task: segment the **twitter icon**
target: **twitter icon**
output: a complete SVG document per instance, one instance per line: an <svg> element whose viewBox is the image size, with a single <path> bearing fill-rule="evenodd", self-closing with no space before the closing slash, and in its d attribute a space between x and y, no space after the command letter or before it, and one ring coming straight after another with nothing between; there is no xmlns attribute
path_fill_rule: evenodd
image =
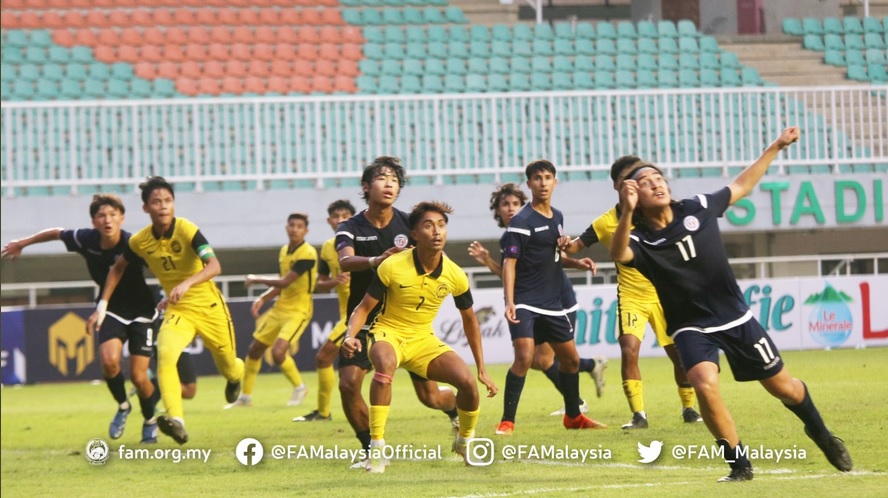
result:
<svg viewBox="0 0 888 498"><path fill-rule="evenodd" d="M638 451L641 458L638 462L647 464L655 461L660 456L664 443L661 441L653 440L648 447L638 441L637 445Z"/></svg>

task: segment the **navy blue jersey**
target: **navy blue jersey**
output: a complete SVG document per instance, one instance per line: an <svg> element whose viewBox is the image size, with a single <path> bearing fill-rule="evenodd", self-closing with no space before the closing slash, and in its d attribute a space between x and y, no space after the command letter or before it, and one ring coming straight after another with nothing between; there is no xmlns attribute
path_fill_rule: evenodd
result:
<svg viewBox="0 0 888 498"><path fill-rule="evenodd" d="M562 295L561 299L563 309L568 310L574 310L578 305L575 292L572 285L565 272L563 276ZM501 236L500 243L500 265L502 266L506 246L507 236L507 231Z"/></svg>
<svg viewBox="0 0 888 498"><path fill-rule="evenodd" d="M749 320L752 316L731 270L721 237L717 219L724 213L730 203L731 191L726 187L712 194L701 195L672 204L673 221L662 230L653 231L636 228L630 235L630 247L634 254L634 260L627 265L635 267L653 283L663 307L667 323L667 332L670 336L685 329L713 332L733 327Z"/></svg>
<svg viewBox="0 0 888 498"><path fill-rule="evenodd" d="M60 236L69 252L76 252L85 258L91 279L100 287L100 296L110 269L118 258L128 247L128 242L131 234L122 230L120 239L116 247L106 250L101 248L101 233L94 229L61 230ZM108 313L128 321L138 318L152 318L155 314L155 299L144 278L142 264L137 263L128 265L117 288L108 303Z"/></svg>
<svg viewBox="0 0 888 498"><path fill-rule="evenodd" d="M405 248L413 244L408 226L408 215L400 210L393 208L394 213L391 221L386 227L378 228L371 224L364 215L366 210L362 211L339 225L336 232L335 245L337 252L344 247L352 247L356 256L372 257L382 255L385 251L394 246ZM375 269L351 272L350 289L347 311L349 316L362 300L375 274ZM368 316L367 323L371 323L378 311L379 305Z"/></svg>
<svg viewBox="0 0 888 498"><path fill-rule="evenodd" d="M564 273L557 241L563 231L563 217L561 212L553 208L553 218L548 218L535 211L528 202L512 219L503 240L503 258L517 258L514 291L514 303L531 310L540 309L550 311L563 310L562 295L564 291Z"/></svg>

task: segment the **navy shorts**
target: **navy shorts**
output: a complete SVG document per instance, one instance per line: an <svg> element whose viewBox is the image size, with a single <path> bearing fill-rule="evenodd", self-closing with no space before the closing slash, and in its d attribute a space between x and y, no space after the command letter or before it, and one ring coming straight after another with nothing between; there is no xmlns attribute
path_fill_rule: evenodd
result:
<svg viewBox="0 0 888 498"><path fill-rule="evenodd" d="M724 331L705 333L693 330L684 330L673 337L678 352L685 370L689 370L695 365L704 361L709 361L719 365L719 350L724 351L730 365L735 380L740 381L764 380L771 377L782 371L783 363L777 348L757 320L751 319L743 324Z"/></svg>
<svg viewBox="0 0 888 498"><path fill-rule="evenodd" d="M508 323L512 341L522 338L533 338L535 344L550 343L562 343L574 340L574 328L570 317L576 315L562 315L552 316L539 313L519 307L516 311L516 317L520 322L516 324Z"/></svg>
<svg viewBox="0 0 888 498"><path fill-rule="evenodd" d="M145 356L150 357L154 355L158 330L155 326L155 322L146 323L133 321L128 324L124 324L112 316L108 315L99 330L99 344L115 339L128 344L128 349L131 355Z"/></svg>

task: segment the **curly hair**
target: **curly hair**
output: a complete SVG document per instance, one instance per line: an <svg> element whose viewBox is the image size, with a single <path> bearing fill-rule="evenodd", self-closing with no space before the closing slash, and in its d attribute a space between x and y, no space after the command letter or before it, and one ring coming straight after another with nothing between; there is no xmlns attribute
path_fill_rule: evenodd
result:
<svg viewBox="0 0 888 498"><path fill-rule="evenodd" d="M503 222L502 218L498 212L498 208L500 203L505 197L514 196L520 200L522 207L527 201L527 195L514 183L506 183L501 186L492 193L490 199L489 209L493 212L494 218L497 222L499 227L506 228Z"/></svg>

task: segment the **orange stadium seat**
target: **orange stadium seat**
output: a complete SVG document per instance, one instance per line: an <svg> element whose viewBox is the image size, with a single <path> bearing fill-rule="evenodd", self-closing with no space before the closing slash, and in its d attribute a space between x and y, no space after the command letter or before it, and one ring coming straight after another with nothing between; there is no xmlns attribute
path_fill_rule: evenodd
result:
<svg viewBox="0 0 888 498"><path fill-rule="evenodd" d="M157 67L153 63L147 62L141 62L136 64L134 68L134 75L140 78L152 80L158 77L157 71ZM145 48L148 48L143 46L143 54Z"/></svg>
<svg viewBox="0 0 888 498"><path fill-rule="evenodd" d="M252 93L263 94L267 92L266 80L263 78L255 76L250 76L245 79L244 84L244 93Z"/></svg>
<svg viewBox="0 0 888 498"><path fill-rule="evenodd" d="M298 43L298 35L296 29L291 26L279 26L276 32L277 41L281 43L289 43L294 44Z"/></svg>
<svg viewBox="0 0 888 498"><path fill-rule="evenodd" d="M348 60L359 61L363 59L364 57L362 50L361 45L357 44L343 44L341 53L343 58Z"/></svg>
<svg viewBox="0 0 888 498"><path fill-rule="evenodd" d="M362 44L366 42L360 29L354 26L347 25L342 28L341 35L341 41L345 43Z"/></svg>
<svg viewBox="0 0 888 498"><path fill-rule="evenodd" d="M221 92L221 88L219 80L212 78L207 78L203 77L198 80L197 85L197 90L199 94L217 95Z"/></svg>
<svg viewBox="0 0 888 498"><path fill-rule="evenodd" d="M224 61L230 58L229 44L213 43L208 46L208 58L212 61Z"/></svg>
<svg viewBox="0 0 888 498"><path fill-rule="evenodd" d="M308 79L304 77L297 76L289 79L289 93L300 93L305 94L310 93L311 89Z"/></svg>
<svg viewBox="0 0 888 498"><path fill-rule="evenodd" d="M238 24L238 17L237 10L229 7L217 9L217 23L219 24L233 26Z"/></svg>
<svg viewBox="0 0 888 498"><path fill-rule="evenodd" d="M144 43L143 33L140 29L132 27L128 27L121 30L120 37L121 43L136 46L140 45Z"/></svg>
<svg viewBox="0 0 888 498"><path fill-rule="evenodd" d="M99 10L90 10L87 14L85 19L87 24L92 27L107 27L111 25L105 11Z"/></svg>
<svg viewBox="0 0 888 498"><path fill-rule="evenodd" d="M221 79L226 76L225 69L224 65L220 62L216 60L211 60L204 64L202 72L204 76L213 78L217 79Z"/></svg>
<svg viewBox="0 0 888 498"><path fill-rule="evenodd" d="M314 75L314 68L312 64L308 61L302 60L296 60L293 65L292 74L298 76L309 77Z"/></svg>
<svg viewBox="0 0 888 498"><path fill-rule="evenodd" d="M275 76L271 76L267 82L267 89L269 92L273 92L281 94L287 94L289 91L289 84L286 78Z"/></svg>
<svg viewBox="0 0 888 498"><path fill-rule="evenodd" d="M241 78L228 76L223 78L222 79L221 93L241 94L244 93L244 86Z"/></svg>
<svg viewBox="0 0 888 498"><path fill-rule="evenodd" d="M260 9L258 14L259 24L264 25L272 26L282 24L282 18L280 14L278 9L269 7L265 7Z"/></svg>
<svg viewBox="0 0 888 498"><path fill-rule="evenodd" d="M39 15L32 11L25 11L18 15L18 28L31 29L35 29L41 27L42 21Z"/></svg>
<svg viewBox="0 0 888 498"><path fill-rule="evenodd" d="M336 76L337 72L336 66L332 59L321 59L316 62L315 67L315 74L322 76L331 77Z"/></svg>
<svg viewBox="0 0 888 498"><path fill-rule="evenodd" d="M297 43L302 44L320 44L320 38L318 30L316 28L308 26L302 26L298 28L297 37Z"/></svg>
<svg viewBox="0 0 888 498"><path fill-rule="evenodd" d="M0 26L4 29L18 29L20 26L20 18L17 12L13 12L5 9L0 12Z"/></svg>
<svg viewBox="0 0 888 498"><path fill-rule="evenodd" d="M297 59L296 51L293 44L285 43L278 43L274 45L274 52L278 60L285 61L291 61Z"/></svg>
<svg viewBox="0 0 888 498"><path fill-rule="evenodd" d="M218 20L217 15L217 11L214 9L205 7L201 7L195 11L195 20L197 24L211 26L217 24Z"/></svg>
<svg viewBox="0 0 888 498"><path fill-rule="evenodd" d="M76 44L75 38L73 33L69 30L65 29L56 29L52 34L52 38L53 42L61 46L70 47Z"/></svg>
<svg viewBox="0 0 888 498"><path fill-rule="evenodd" d="M130 64L134 64L140 61L139 51L135 46L129 45L119 45L117 48L117 55L116 59L119 61L125 62Z"/></svg>
<svg viewBox="0 0 888 498"><path fill-rule="evenodd" d="M97 37L95 32L91 29L85 28L87 29L81 29L75 30L74 35L74 44L77 45L93 46L97 44Z"/></svg>
<svg viewBox="0 0 888 498"><path fill-rule="evenodd" d="M356 78L360 73L357 62L353 60L342 59L338 61L337 66L338 74L344 76L351 78Z"/></svg>
<svg viewBox="0 0 888 498"><path fill-rule="evenodd" d="M28 9L41 10L47 8L47 0L28 0L26 7Z"/></svg>
<svg viewBox="0 0 888 498"><path fill-rule="evenodd" d="M259 24L258 14L256 10L251 9L247 8L248 9L239 9L237 19L239 24L247 25L251 26Z"/></svg>
<svg viewBox="0 0 888 498"><path fill-rule="evenodd" d="M24 9L28 7L26 0L4 0L2 6L3 9L12 10L20 10Z"/></svg>
<svg viewBox="0 0 888 498"><path fill-rule="evenodd" d="M173 62L183 62L186 58L181 45L173 43L168 43L163 46L162 51L165 60Z"/></svg>
<svg viewBox="0 0 888 498"><path fill-rule="evenodd" d="M192 10L188 9L180 8L172 11L173 13L173 22L178 25L183 26L190 26L198 24L195 16Z"/></svg>
<svg viewBox="0 0 888 498"><path fill-rule="evenodd" d="M270 45L274 45L277 41L277 36L274 29L270 27L266 26L258 26L253 34L253 39L258 43L265 43Z"/></svg>
<svg viewBox="0 0 888 498"><path fill-rule="evenodd" d="M244 43L245 44L252 44L255 40L255 36L253 32L249 27L245 26L235 26L232 31L232 42Z"/></svg>
<svg viewBox="0 0 888 498"><path fill-rule="evenodd" d="M109 26L125 27L131 25L131 20L129 15L126 11L122 10L111 10L107 15L107 21Z"/></svg>
<svg viewBox="0 0 888 498"><path fill-rule="evenodd" d="M281 24L284 25L294 26L299 25L305 23L303 19L302 14L298 9L292 8L285 8L280 11L281 20Z"/></svg>
<svg viewBox="0 0 888 498"><path fill-rule="evenodd" d="M177 25L172 14L170 10L165 9L161 8L158 8L151 11L152 24L156 25L165 26L172 26Z"/></svg>
<svg viewBox="0 0 888 498"><path fill-rule="evenodd" d="M205 27L201 26L191 26L186 28L186 31L188 39L188 43L195 44L203 44L205 45L211 42L209 31Z"/></svg>
<svg viewBox="0 0 888 498"><path fill-rule="evenodd" d="M160 45L148 44L142 46L139 54L141 60L151 63L159 63L164 61L164 55Z"/></svg>
<svg viewBox="0 0 888 498"><path fill-rule="evenodd" d="M185 46L185 56L186 60L196 61L200 62L204 61L208 59L207 49L207 45L195 43L190 43Z"/></svg>
<svg viewBox="0 0 888 498"><path fill-rule="evenodd" d="M229 75L229 76L241 78L246 77L247 73L247 68L246 64L242 61L238 60L229 60L224 63L225 74Z"/></svg>
<svg viewBox="0 0 888 498"><path fill-rule="evenodd" d="M175 44L184 45L189 43L188 33L186 32L184 28L177 26L172 26L165 29L165 35L162 39L165 43L170 44Z"/></svg>
<svg viewBox="0 0 888 498"><path fill-rule="evenodd" d="M340 50L340 45L336 45L328 43L324 43L319 46L318 54L318 58L326 60L333 61L340 59L341 55Z"/></svg>
<svg viewBox="0 0 888 498"><path fill-rule="evenodd" d="M319 36L322 43L337 44L343 43L342 42L340 30L334 26L322 26L319 31Z"/></svg>
<svg viewBox="0 0 888 498"><path fill-rule="evenodd" d="M169 80L173 80L179 77L179 66L174 62L165 61L157 65L157 78L165 78Z"/></svg>
<svg viewBox="0 0 888 498"><path fill-rule="evenodd" d="M224 26L214 26L209 30L209 35L211 42L216 43L231 44L234 40L232 32L228 27Z"/></svg>
<svg viewBox="0 0 888 498"><path fill-rule="evenodd" d="M302 19L302 23L312 25L319 25L323 24L320 11L316 9L309 8L302 11L301 14Z"/></svg>
<svg viewBox="0 0 888 498"><path fill-rule="evenodd" d="M235 43L230 46L230 54L231 58L236 60L247 61L252 59L252 52L249 45L241 43Z"/></svg>
<svg viewBox="0 0 888 498"><path fill-rule="evenodd" d="M259 43L253 46L253 57L259 60L266 61L273 61L276 57L273 50L271 45Z"/></svg>
<svg viewBox="0 0 888 498"><path fill-rule="evenodd" d="M87 23L85 18L83 14L79 11L70 10L63 13L63 18L66 26L70 28L82 28L87 27Z"/></svg>
<svg viewBox="0 0 888 498"><path fill-rule="evenodd" d="M99 30L97 34L97 43L104 45L112 46L116 46L121 43L118 31L112 28L105 28Z"/></svg>
<svg viewBox="0 0 888 498"><path fill-rule="evenodd" d="M269 68L269 64L266 62L254 59L249 61L247 70L250 75L261 77L266 77L270 75Z"/></svg>
<svg viewBox="0 0 888 498"><path fill-rule="evenodd" d="M318 59L317 45L309 44L300 44L297 48L297 58L309 61L313 61Z"/></svg>
<svg viewBox="0 0 888 498"><path fill-rule="evenodd" d="M92 7L92 0L69 0L69 7L73 9L86 9Z"/></svg>
<svg viewBox="0 0 888 498"><path fill-rule="evenodd" d="M192 61L187 61L180 64L178 68L180 76L192 79L196 79L200 78L203 73L201 65L199 63Z"/></svg>
<svg viewBox="0 0 888 498"><path fill-rule="evenodd" d="M333 92L340 93L356 93L357 91L354 78L342 75L334 77Z"/></svg>
<svg viewBox="0 0 888 498"><path fill-rule="evenodd" d="M322 10L321 18L321 22L327 25L340 26L345 24L342 18L340 9L328 8Z"/></svg>
<svg viewBox="0 0 888 498"><path fill-rule="evenodd" d="M291 75L293 71L289 62L279 59L278 59L271 62L270 74L274 76L287 77Z"/></svg>
<svg viewBox="0 0 888 498"><path fill-rule="evenodd" d="M66 27L64 20L60 13L57 11L48 11L43 13L42 19L42 23L45 28L54 29L60 29Z"/></svg>
<svg viewBox="0 0 888 498"><path fill-rule="evenodd" d="M92 0L92 6L106 9L113 8L117 2L112 0Z"/></svg>
<svg viewBox="0 0 888 498"><path fill-rule="evenodd" d="M94 54L95 59L101 62L110 64L111 63L116 62L116 52L114 47L105 45L99 45L95 47Z"/></svg>
<svg viewBox="0 0 888 498"><path fill-rule="evenodd" d="M130 11L130 21L131 25L138 26L145 26L143 27L153 26L154 24L153 18L150 10L141 8Z"/></svg>
<svg viewBox="0 0 888 498"><path fill-rule="evenodd" d="M184 95L193 96L197 95L197 82L186 78L183 78L176 80L176 91Z"/></svg>
<svg viewBox="0 0 888 498"><path fill-rule="evenodd" d="M327 93L332 93L333 89L331 78L326 77L322 76L314 76L311 80L311 88L312 92Z"/></svg>

